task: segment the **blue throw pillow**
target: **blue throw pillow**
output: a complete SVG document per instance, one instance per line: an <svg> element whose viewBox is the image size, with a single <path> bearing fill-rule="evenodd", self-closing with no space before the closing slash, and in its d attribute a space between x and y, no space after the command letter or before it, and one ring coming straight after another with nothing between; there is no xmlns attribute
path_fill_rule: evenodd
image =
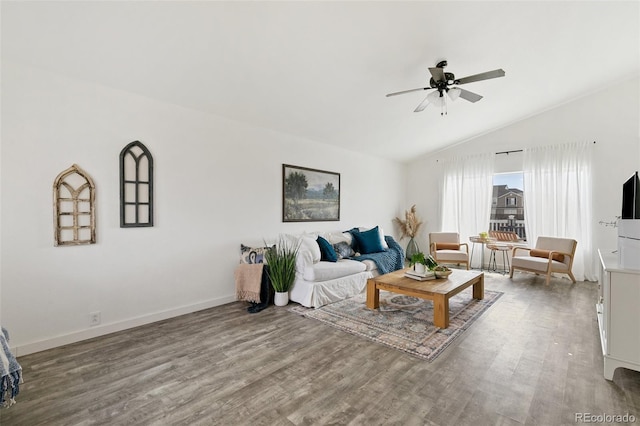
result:
<svg viewBox="0 0 640 426"><path fill-rule="evenodd" d="M381 252L385 251L385 250L381 243L379 231L377 225L376 227L364 232L352 232L353 237L357 241L357 245L361 254L367 254Z"/></svg>
<svg viewBox="0 0 640 426"><path fill-rule="evenodd" d="M343 232L351 233L352 239L351 246L355 253L360 251L359 246L358 248L358 243L354 236L356 233L360 233L360 230L356 227L353 228Z"/></svg>
<svg viewBox="0 0 640 426"><path fill-rule="evenodd" d="M316 240L319 246L321 255L321 261L337 262L338 258L336 253L333 247L327 240L322 237L318 236L317 240Z"/></svg>

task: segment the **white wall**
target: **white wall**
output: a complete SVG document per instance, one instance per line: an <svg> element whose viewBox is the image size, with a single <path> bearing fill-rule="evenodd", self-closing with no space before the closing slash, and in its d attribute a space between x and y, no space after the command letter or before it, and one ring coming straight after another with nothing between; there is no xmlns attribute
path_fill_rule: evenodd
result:
<svg viewBox="0 0 640 426"><path fill-rule="evenodd" d="M427 247L427 232L440 231L439 178L439 159L478 153L497 152L522 149L527 147L585 141L595 141L593 148L594 167L593 172L594 191L593 222L592 227L594 248L616 248L617 229L598 225L599 221L614 221L621 211L622 185L636 170L640 170L640 92L639 77L620 82L602 91L589 95L490 133L475 138L444 151L417 159L408 166L407 174L408 184L408 203L415 203L428 221L425 232L421 235L421 246ZM496 162L496 172L501 172L522 170L522 154L497 155ZM424 182L433 182L433 185L424 185Z"/></svg>
<svg viewBox="0 0 640 426"><path fill-rule="evenodd" d="M611 221L620 211L622 182L640 168L639 83L636 78L433 155L418 159L407 166L302 139L53 74L4 60L2 65L1 226L0 322L12 332L11 344L19 355L234 300L233 271L238 260L239 243L258 243L281 232L346 229L355 226L379 224L395 236L391 219L415 202L425 225L418 242L425 249L427 232L440 229L438 159L458 155L519 149L529 146L595 139L594 247L615 247L616 230L596 224L600 220ZM53 247L52 183L57 174L75 162L93 177L97 188L97 245L77 247ZM281 223L281 168L283 163L341 172L341 222ZM155 157L156 227L119 229L118 153L127 143L140 139ZM497 171L517 170L521 155L499 156ZM88 327L88 313L101 310L102 326Z"/></svg>
<svg viewBox="0 0 640 426"><path fill-rule="evenodd" d="M354 226L383 225L387 234L395 234L391 220L404 209L405 174L403 165L156 101L130 93L90 84L4 60L2 65L1 226L1 324L11 331L11 344L19 355L234 300L233 271L238 261L240 243L259 243L280 233L319 230L345 230ZM95 179L97 199L97 244L88 246L53 247L52 185L57 174L76 163ZM341 222L281 223L282 163L341 173ZM138 139L150 149L155 161L155 226L151 228L119 228L119 152L127 143ZM89 312L101 311L102 326L89 327Z"/></svg>

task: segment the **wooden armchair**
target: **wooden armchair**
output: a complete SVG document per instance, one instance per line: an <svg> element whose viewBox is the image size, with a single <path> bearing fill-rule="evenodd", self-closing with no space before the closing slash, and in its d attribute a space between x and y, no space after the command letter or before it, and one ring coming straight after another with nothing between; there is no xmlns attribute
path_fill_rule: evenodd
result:
<svg viewBox="0 0 640 426"><path fill-rule="evenodd" d="M459 234L454 232L436 232L429 234L430 252L431 256L435 259L437 263L456 264L465 264L467 271L469 268L469 258L468 243L460 243Z"/></svg>
<svg viewBox="0 0 640 426"><path fill-rule="evenodd" d="M573 239L541 236L537 240L535 248L514 247L513 252L510 271L510 276L512 279L514 270L518 269L546 275L546 284L549 285L550 277L553 272L568 274L573 283L577 282L572 272L572 266L577 244L577 241Z"/></svg>

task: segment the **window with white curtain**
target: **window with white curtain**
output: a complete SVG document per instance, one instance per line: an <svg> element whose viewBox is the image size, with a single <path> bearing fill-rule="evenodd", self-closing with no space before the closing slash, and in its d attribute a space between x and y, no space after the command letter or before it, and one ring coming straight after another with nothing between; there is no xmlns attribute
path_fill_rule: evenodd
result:
<svg viewBox="0 0 640 426"><path fill-rule="evenodd" d="M441 231L459 232L461 241L468 241L470 236L478 235L479 232L487 232L492 204L492 195L495 154L491 153L451 159L443 161L443 188L441 216Z"/></svg>
<svg viewBox="0 0 640 426"><path fill-rule="evenodd" d="M573 265L573 273L577 280L596 280L593 264L592 229L592 172L591 143L584 142L528 148L523 150L524 225L527 240L534 246L538 236L551 236L575 239L578 243ZM443 161L443 186L441 210L441 231L459 231L461 241L488 229L491 214L500 202L493 195L493 183L495 154L485 154ZM520 208L516 200L516 211Z"/></svg>
<svg viewBox="0 0 640 426"><path fill-rule="evenodd" d="M591 143L583 142L530 148L525 149L523 158L524 184L526 194L525 203L525 221L529 239L534 245L538 236L550 236L576 239L577 243L573 266L573 273L577 280L596 280L593 264L592 231L592 170Z"/></svg>

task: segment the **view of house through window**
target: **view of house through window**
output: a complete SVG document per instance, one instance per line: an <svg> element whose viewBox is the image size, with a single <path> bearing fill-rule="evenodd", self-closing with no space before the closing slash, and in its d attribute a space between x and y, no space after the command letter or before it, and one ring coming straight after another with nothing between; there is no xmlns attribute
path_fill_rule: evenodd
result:
<svg viewBox="0 0 640 426"><path fill-rule="evenodd" d="M524 207L523 172L514 172L512 173L503 173L495 174L493 178L493 195L489 230L515 232L522 239L526 239L526 235L524 223Z"/></svg>

